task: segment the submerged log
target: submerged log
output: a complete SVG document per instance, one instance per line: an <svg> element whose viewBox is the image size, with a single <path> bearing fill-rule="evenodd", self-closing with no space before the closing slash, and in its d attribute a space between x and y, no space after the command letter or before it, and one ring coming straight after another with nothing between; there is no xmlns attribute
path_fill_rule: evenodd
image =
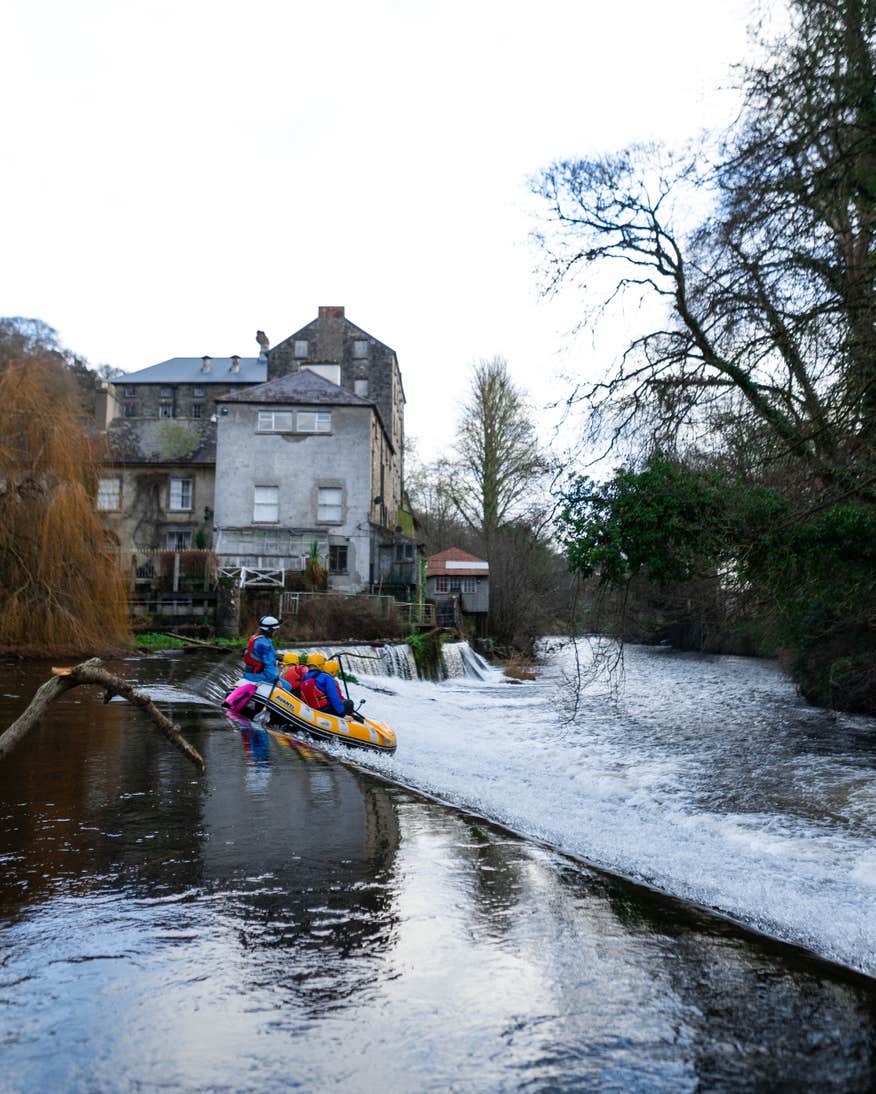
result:
<svg viewBox="0 0 876 1094"><path fill-rule="evenodd" d="M4 759L37 723L45 713L49 705L67 691L81 684L94 684L104 688L104 702L109 702L116 694L142 708L169 741L203 772L205 768L205 763L199 752L184 738L179 728L157 709L148 696L133 689L127 681L107 671L99 658L93 658L78 665L68 668L52 668L53 678L40 686L24 713L0 736L0 760Z"/></svg>

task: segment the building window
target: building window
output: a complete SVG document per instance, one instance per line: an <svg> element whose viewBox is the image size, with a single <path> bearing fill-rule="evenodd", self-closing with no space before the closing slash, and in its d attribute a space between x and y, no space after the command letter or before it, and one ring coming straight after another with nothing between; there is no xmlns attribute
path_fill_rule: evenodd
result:
<svg viewBox="0 0 876 1094"><path fill-rule="evenodd" d="M179 478L171 477L170 482L169 509L176 511L190 511L192 508L192 480L188 478Z"/></svg>
<svg viewBox="0 0 876 1094"><path fill-rule="evenodd" d="M296 428L298 432L327 433L331 431L331 412L298 412Z"/></svg>
<svg viewBox="0 0 876 1094"><path fill-rule="evenodd" d="M171 403L162 403L159 407L159 418L172 418L173 416Z"/></svg>
<svg viewBox="0 0 876 1094"><path fill-rule="evenodd" d="M353 342L352 353L353 357L357 359L367 358L368 354L368 342L365 340L356 340Z"/></svg>
<svg viewBox="0 0 876 1094"><path fill-rule="evenodd" d="M342 488L318 488L318 521L322 523L342 523L342 507L343 493Z"/></svg>
<svg viewBox="0 0 876 1094"><path fill-rule="evenodd" d="M332 573L347 573L348 569L348 545L333 545L329 544L329 571Z"/></svg>
<svg viewBox="0 0 876 1094"><path fill-rule="evenodd" d="M161 387L159 392L160 398L165 399L171 399L173 396L173 389L170 387Z"/></svg>
<svg viewBox="0 0 876 1094"><path fill-rule="evenodd" d="M331 429L331 412L320 412L310 411L294 413L289 411L258 411L257 432L289 432L312 433L329 433Z"/></svg>
<svg viewBox="0 0 876 1094"><path fill-rule="evenodd" d="M165 549L177 551L188 550L191 546L191 531L187 530L174 530L165 532Z"/></svg>
<svg viewBox="0 0 876 1094"><path fill-rule="evenodd" d="M364 398L368 396L369 388L369 384L368 379L356 379L354 382L354 394Z"/></svg>
<svg viewBox="0 0 876 1094"><path fill-rule="evenodd" d="M279 519L279 486L255 486L254 493L253 523L277 523Z"/></svg>
<svg viewBox="0 0 876 1094"><path fill-rule="evenodd" d="M443 576L436 576L435 581L435 591L438 593L444 593L448 592L448 577L441 575Z"/></svg>
<svg viewBox="0 0 876 1094"><path fill-rule="evenodd" d="M192 417L197 418L203 418L204 404L199 402L192 404Z"/></svg>
<svg viewBox="0 0 876 1094"><path fill-rule="evenodd" d="M124 415L126 418L137 417L137 404L134 402L126 402L124 405Z"/></svg>
<svg viewBox="0 0 876 1094"><path fill-rule="evenodd" d="M465 594L473 594L476 592L477 580L478 579L469 577L460 579L460 591Z"/></svg>
<svg viewBox="0 0 876 1094"><path fill-rule="evenodd" d="M299 359L308 357L308 340L300 339L302 340L295 340L294 345L294 357Z"/></svg>
<svg viewBox="0 0 876 1094"><path fill-rule="evenodd" d="M136 388L129 386L123 389L123 395L127 398L136 396Z"/></svg>
<svg viewBox="0 0 876 1094"><path fill-rule="evenodd" d="M117 477L108 477L99 479L97 499L97 510L102 511L118 511L121 507L121 480Z"/></svg>
<svg viewBox="0 0 876 1094"><path fill-rule="evenodd" d="M194 387L192 394L194 398L204 398L204 387Z"/></svg>
<svg viewBox="0 0 876 1094"><path fill-rule="evenodd" d="M293 416L291 412L285 411L258 411L257 432L291 432L293 428Z"/></svg>

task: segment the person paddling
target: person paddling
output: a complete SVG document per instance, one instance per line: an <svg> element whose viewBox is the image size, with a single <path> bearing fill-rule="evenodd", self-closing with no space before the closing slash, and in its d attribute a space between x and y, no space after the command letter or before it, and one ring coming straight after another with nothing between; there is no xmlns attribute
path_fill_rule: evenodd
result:
<svg viewBox="0 0 876 1094"><path fill-rule="evenodd" d="M267 682L273 684L279 682L285 690L291 691L291 687L287 681L281 680L272 638L281 621L273 616L267 615L260 618L257 633L250 637L244 655L245 669L243 675L246 680L255 683Z"/></svg>
<svg viewBox="0 0 876 1094"><path fill-rule="evenodd" d="M315 653L308 656L307 661L309 668L300 686L302 699L312 709L344 717L354 713L353 702L342 696L335 678L340 668L339 662L333 659L327 661L321 654Z"/></svg>

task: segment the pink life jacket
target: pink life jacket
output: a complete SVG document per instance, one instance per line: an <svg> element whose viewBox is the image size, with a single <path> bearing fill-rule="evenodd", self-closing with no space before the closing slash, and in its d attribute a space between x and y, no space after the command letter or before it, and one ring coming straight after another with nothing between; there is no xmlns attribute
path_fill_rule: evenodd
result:
<svg viewBox="0 0 876 1094"><path fill-rule="evenodd" d="M231 691L224 701L222 705L237 713L241 712L255 693L256 689L256 684L246 681Z"/></svg>

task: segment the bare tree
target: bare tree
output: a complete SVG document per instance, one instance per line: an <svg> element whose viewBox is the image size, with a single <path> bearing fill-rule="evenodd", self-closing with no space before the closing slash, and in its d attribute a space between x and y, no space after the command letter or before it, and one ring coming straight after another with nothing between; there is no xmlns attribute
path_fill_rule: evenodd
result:
<svg viewBox="0 0 876 1094"><path fill-rule="evenodd" d="M876 7L871 0L791 0L792 26L785 40L774 44L765 65L745 72L746 103L741 121L713 162L704 162L702 151L673 157L654 147L637 147L598 159L558 162L541 173L534 188L550 205L550 225L543 236L554 288L574 279L586 286L593 271L611 271L612 299L631 293L663 302L663 320L631 339L615 370L581 392L602 424L609 419L616 435L642 423L664 447L680 436L716 435L737 429L758 441L762 465L781 460L806 467L808 480L828 496L876 500L872 438L876 420L876 86L874 76Z"/></svg>

